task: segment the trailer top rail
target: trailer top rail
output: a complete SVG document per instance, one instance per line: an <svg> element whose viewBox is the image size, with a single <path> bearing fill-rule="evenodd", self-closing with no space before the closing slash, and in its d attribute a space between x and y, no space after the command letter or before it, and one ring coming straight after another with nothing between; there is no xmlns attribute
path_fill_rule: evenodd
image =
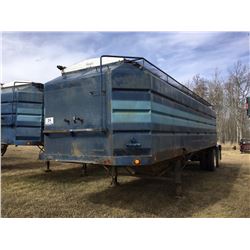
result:
<svg viewBox="0 0 250 250"><path fill-rule="evenodd" d="M155 75L161 79L168 84L178 89L203 104L211 107L212 105L204 99L195 93L184 85L179 82L171 76L149 61L143 57L124 56L116 55L103 55L99 58L94 58L83 61L68 67L58 66L57 66L62 72L62 74L65 74L78 71L85 69L95 68L100 67L101 76L102 72L103 66L115 63L122 62L132 63L151 72L151 73ZM102 82L102 76L101 80Z"/></svg>
<svg viewBox="0 0 250 250"><path fill-rule="evenodd" d="M30 85L31 84L39 86L44 85L41 83L29 81L12 81L12 82L1 84L1 88L10 88L15 87L13 88L20 86Z"/></svg>

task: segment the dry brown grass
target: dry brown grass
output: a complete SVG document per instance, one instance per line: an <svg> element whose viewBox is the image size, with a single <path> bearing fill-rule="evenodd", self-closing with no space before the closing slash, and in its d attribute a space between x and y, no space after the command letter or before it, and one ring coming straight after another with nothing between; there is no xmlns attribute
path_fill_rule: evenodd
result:
<svg viewBox="0 0 250 250"><path fill-rule="evenodd" d="M235 143L224 143L226 144L221 144L222 146L223 151L228 151L233 150L233 147L236 147L236 149L238 152L240 148L239 144Z"/></svg>
<svg viewBox="0 0 250 250"><path fill-rule="evenodd" d="M225 146L221 167L214 172L200 171L197 165L191 166L184 170L183 179L184 197L180 199L175 199L173 181L148 180L124 176L119 177L121 186L114 188L109 187L110 179L107 178L103 169L99 167L90 167L89 172L89 177L80 177L80 166L75 164L66 164L51 162L53 172L45 174L43 162L38 160L38 150L33 147L10 147L2 160L2 180L1 187L2 217L250 217L250 154L240 154L239 150L231 150L231 146Z"/></svg>

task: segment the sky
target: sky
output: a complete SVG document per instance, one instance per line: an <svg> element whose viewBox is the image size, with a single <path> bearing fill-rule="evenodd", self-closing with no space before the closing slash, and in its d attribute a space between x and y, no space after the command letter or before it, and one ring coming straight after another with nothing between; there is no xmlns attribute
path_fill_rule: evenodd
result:
<svg viewBox="0 0 250 250"><path fill-rule="evenodd" d="M249 65L250 61L249 53L250 39L249 33L245 32L3 32L1 35L2 45L1 64L2 77L1 82L4 83L16 80L27 80L45 83L60 75L60 71L55 67L58 65L68 66L86 59L95 57L99 57L103 54L134 56L144 57L176 79L184 84L192 79L194 75L199 74L206 78L211 78L216 68L219 70L222 78L226 76L229 69L239 60L245 64Z"/></svg>

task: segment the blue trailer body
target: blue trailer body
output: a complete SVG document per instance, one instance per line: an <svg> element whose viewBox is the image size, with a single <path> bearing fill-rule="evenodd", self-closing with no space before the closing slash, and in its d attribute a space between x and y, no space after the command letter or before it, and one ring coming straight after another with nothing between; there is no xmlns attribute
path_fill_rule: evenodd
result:
<svg viewBox="0 0 250 250"><path fill-rule="evenodd" d="M9 86L7 84L2 86L1 91L1 145L43 145L43 135L42 131L43 127L43 84L39 83L29 82L15 82Z"/></svg>
<svg viewBox="0 0 250 250"><path fill-rule="evenodd" d="M45 148L44 159L49 160L121 166L134 166L135 160L139 160L140 165L149 165L174 158L186 154L193 153L216 146L216 119L215 114L208 103L164 72L143 58L136 58L124 57L119 61L103 65L102 61L106 56L101 56L99 66L85 68L69 72L63 72L61 76L45 84L44 94L45 116L45 126L44 130L45 140Z"/></svg>

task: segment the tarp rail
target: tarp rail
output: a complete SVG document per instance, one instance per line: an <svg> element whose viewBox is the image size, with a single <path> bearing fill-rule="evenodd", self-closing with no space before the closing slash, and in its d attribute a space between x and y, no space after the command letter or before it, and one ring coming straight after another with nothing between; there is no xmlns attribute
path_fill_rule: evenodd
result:
<svg viewBox="0 0 250 250"><path fill-rule="evenodd" d="M120 58L124 58L124 60L126 60L137 63L154 74L156 75L163 80L168 84L178 89L203 104L207 106L212 106L211 104L201 97L185 86L172 77L155 65L146 59L142 57L125 56L115 55L102 55L100 58L100 63L101 83L101 90L103 90L103 82L102 69L103 65L102 64L103 58L107 57Z"/></svg>

